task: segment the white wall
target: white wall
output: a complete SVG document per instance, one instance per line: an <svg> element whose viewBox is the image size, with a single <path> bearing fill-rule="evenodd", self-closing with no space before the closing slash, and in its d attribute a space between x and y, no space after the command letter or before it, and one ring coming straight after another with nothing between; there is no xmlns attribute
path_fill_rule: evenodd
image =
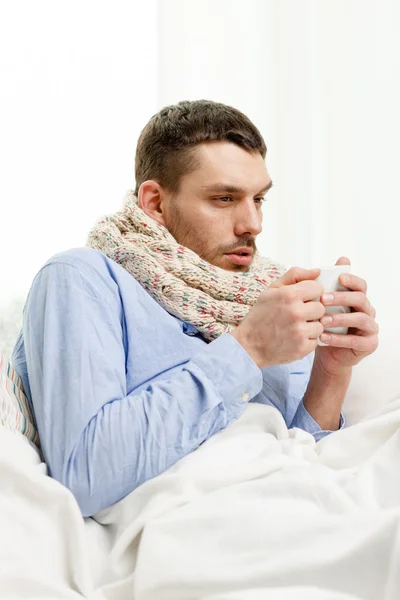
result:
<svg viewBox="0 0 400 600"><path fill-rule="evenodd" d="M155 0L145 2L88 0L26 0L14 0L0 3L0 183L1 225L0 246L1 264L0 303L12 295L26 292L36 272L52 254L71 247L84 245L89 229L97 218L120 207L125 191L134 184L134 155L137 137L146 122L157 110L157 17Z"/></svg>
<svg viewBox="0 0 400 600"><path fill-rule="evenodd" d="M333 264L340 255L348 255L353 264L353 270L369 281L371 298L382 320L398 318L397 297L400 291L400 279L395 271L399 256L399 221L398 166L400 155L400 3L396 0L206 0L200 2L170 0L161 4L161 30L162 64L160 86L160 104L166 104L184 98L206 97L231 104L247 113L261 130L268 145L267 165L275 184L265 211L265 227L258 246L265 252L289 264L312 266Z"/></svg>
<svg viewBox="0 0 400 600"><path fill-rule="evenodd" d="M1 267L0 301L15 293L25 293L37 269L54 252L85 243L87 233L96 218L119 207L126 189L133 185L133 162L137 136L151 115L164 105L183 99L208 98L232 104L247 113L262 131L268 146L267 164L275 184L265 211L265 226L259 246L263 252L289 264L310 265L331 264L343 253L352 259L355 271L369 280L371 297L382 319L396 318L400 281L395 268L398 257L398 172L400 129L399 109L400 103L400 3L396 0L206 0L93 1L16 0L0 3L0 137Z"/></svg>

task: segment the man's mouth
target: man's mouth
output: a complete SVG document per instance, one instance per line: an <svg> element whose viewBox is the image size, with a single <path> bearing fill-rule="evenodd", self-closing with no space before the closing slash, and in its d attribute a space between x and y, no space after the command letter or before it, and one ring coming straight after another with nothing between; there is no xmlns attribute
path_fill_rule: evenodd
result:
<svg viewBox="0 0 400 600"><path fill-rule="evenodd" d="M239 249L231 253L226 254L227 258L234 264L246 266L250 265L252 261L252 256L253 252L252 249Z"/></svg>

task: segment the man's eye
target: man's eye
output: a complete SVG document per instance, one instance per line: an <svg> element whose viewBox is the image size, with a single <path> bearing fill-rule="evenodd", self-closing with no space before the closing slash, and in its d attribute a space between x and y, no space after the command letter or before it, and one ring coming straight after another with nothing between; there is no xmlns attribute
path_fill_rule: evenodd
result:
<svg viewBox="0 0 400 600"><path fill-rule="evenodd" d="M229 196L225 196L223 197L219 197L214 199L222 201L224 203L228 203L231 201L233 201L233 198ZM258 205L262 205L266 200L266 198L264 197L259 197L261 198L256 198L254 199L255 201Z"/></svg>

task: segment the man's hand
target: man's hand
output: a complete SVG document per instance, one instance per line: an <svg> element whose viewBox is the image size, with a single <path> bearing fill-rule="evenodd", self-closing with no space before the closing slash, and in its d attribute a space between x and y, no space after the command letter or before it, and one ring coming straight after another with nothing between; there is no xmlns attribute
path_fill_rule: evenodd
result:
<svg viewBox="0 0 400 600"><path fill-rule="evenodd" d="M311 270L294 267L289 270L277 281L271 284L268 289L260 294L256 302L247 315L232 334L246 350L260 368L273 365L288 363L304 357L315 349L317 345L317 339L324 329L319 320L325 314L325 306L320 302L314 300L323 294L323 286L314 280L320 275L320 268Z"/></svg>
<svg viewBox="0 0 400 600"><path fill-rule="evenodd" d="M323 286L314 280L320 275L320 269L307 270L295 267L288 271L261 294L245 318L232 334L246 350L260 368L272 365L288 363L301 358L315 350L315 358L308 386L303 399L304 406L322 429L333 430L339 427L341 406L351 378L352 367L375 350L378 344L378 326L375 321L375 313L366 296L367 286L365 281L354 275L347 274L340 277L340 282L351 291L335 292L332 300L322 299L322 303L314 300L323 295ZM323 321L327 305L342 305L351 307L353 312L344 314L332 315L332 321ZM329 339L322 336L324 327L349 326L348 335L329 334ZM321 340L330 345L322 347L317 345L317 338L321 335ZM349 264L348 258L340 258L336 264Z"/></svg>
<svg viewBox="0 0 400 600"><path fill-rule="evenodd" d="M315 359L326 373L334 376L355 365L363 358L375 351L378 346L378 337L379 327L375 320L376 312L367 298L367 284L365 280L351 274L342 274L339 279L340 283L351 291L340 291L330 294L331 298L326 299L322 296L322 303L326 306L350 306L353 312L326 316L321 319L321 323L326 327L344 326L349 328L347 335L324 333L320 340L329 345L324 347L318 346L316 350ZM338 260L336 264L351 264L345 256Z"/></svg>

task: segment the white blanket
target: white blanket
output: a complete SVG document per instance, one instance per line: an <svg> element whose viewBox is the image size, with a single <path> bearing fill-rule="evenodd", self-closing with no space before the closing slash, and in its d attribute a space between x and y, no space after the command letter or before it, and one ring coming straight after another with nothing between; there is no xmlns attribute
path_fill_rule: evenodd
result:
<svg viewBox="0 0 400 600"><path fill-rule="evenodd" d="M0 555L0 598L122 600L240 600L398 600L400 596L400 400L395 400L362 423L333 434L316 444L311 435L299 430L288 431L279 413L270 407L250 404L240 420L212 438L165 473L143 485L119 503L97 515L96 520L82 519L72 495L59 484L48 477L33 448L19 435L0 429L0 529L2 541Z"/></svg>

